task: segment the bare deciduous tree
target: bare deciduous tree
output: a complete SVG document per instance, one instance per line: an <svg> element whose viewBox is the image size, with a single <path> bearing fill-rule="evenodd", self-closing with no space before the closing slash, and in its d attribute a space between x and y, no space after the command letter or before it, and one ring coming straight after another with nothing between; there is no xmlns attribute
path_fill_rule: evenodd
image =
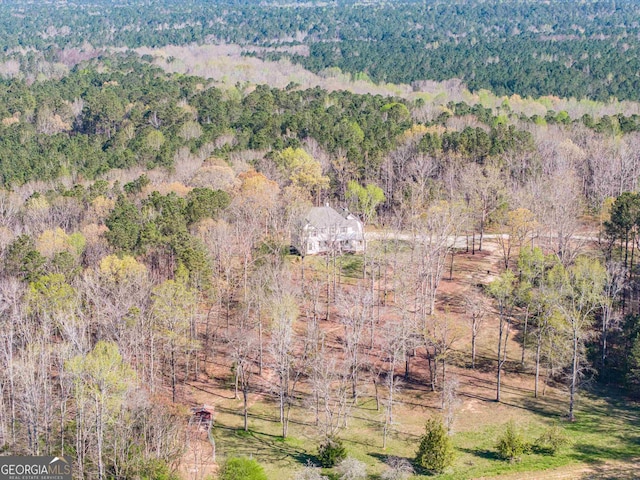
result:
<svg viewBox="0 0 640 480"><path fill-rule="evenodd" d="M421 300L421 310L424 316L432 315L435 310L436 295L444 270L447 257L454 249L457 235L465 217L463 205L441 201L431 206L424 215L415 220L417 250L418 254Z"/></svg>
<svg viewBox="0 0 640 480"><path fill-rule="evenodd" d="M316 425L319 435L324 439L335 438L338 432L346 426L353 404L352 400L348 394L350 383L349 370L345 364L337 359L321 339L314 353L310 356L309 367L309 375L316 419Z"/></svg>
<svg viewBox="0 0 640 480"><path fill-rule="evenodd" d="M584 243L584 239L575 238L580 226L580 217L582 213L582 197L578 182L572 171L560 170L547 177L542 178L529 185L530 193L528 197L531 201L532 210L540 221L545 233L555 245L554 250L565 266L569 265L575 259Z"/></svg>
<svg viewBox="0 0 640 480"><path fill-rule="evenodd" d="M431 387L434 392L438 385L438 377L441 380L440 385L443 390L447 382L446 369L448 360L453 348L453 344L460 338L461 331L458 325L448 313L432 315L427 319L423 333L424 337L424 345L427 351L429 366ZM440 365L440 376L438 373L438 365Z"/></svg>
<svg viewBox="0 0 640 480"><path fill-rule="evenodd" d="M579 381L584 368L583 363L585 343L592 333L591 329L594 318L594 313L602 303L603 290L606 283L606 270L598 261L583 257L579 257L574 265L567 269L557 268L553 279L555 288L559 291L557 306L563 317L563 332L566 336L567 350L571 352L571 361L569 379L569 391L570 395L569 408L569 421L575 421L574 410Z"/></svg>
<svg viewBox="0 0 640 480"><path fill-rule="evenodd" d="M475 369L477 339L483 325L487 308L483 301L482 296L477 292L470 292L465 298L465 310L467 315L467 319L471 333L471 368Z"/></svg>
<svg viewBox="0 0 640 480"><path fill-rule="evenodd" d="M294 324L298 315L298 304L294 297L288 294L274 298L270 307L271 325L271 337L268 349L271 356L271 366L276 376L276 386L279 404L279 412L283 438L287 438L290 411L293 392L301 371L295 371L296 356L294 340L295 335Z"/></svg>
<svg viewBox="0 0 640 480"><path fill-rule="evenodd" d="M601 306L602 310L601 319L601 329L600 336L601 350L600 361L602 370L600 375L606 375L606 370L608 353L608 342L611 331L615 330L621 319L620 311L616 307L616 302L624 287L624 280L627 274L621 264L617 262L608 262L606 265L606 279L604 287L604 294L601 299Z"/></svg>
<svg viewBox="0 0 640 480"><path fill-rule="evenodd" d="M474 162L464 167L460 181L462 194L465 201L469 206L477 222L480 236L478 250L481 251L485 229L490 217L502 204L505 200L505 188L501 173L498 168L491 166L482 167ZM473 252L475 252L475 234L473 240Z"/></svg>
<svg viewBox="0 0 640 480"><path fill-rule="evenodd" d="M514 300L513 295L515 287L515 276L510 270L506 270L502 275L492 282L489 286L489 294L496 300L498 308L499 326L499 330L497 354L497 378L496 401L500 402L502 372L507 356L507 344L510 332L512 310L514 306Z"/></svg>
<svg viewBox="0 0 640 480"><path fill-rule="evenodd" d="M459 408L460 402L458 397L459 383L458 379L455 377L451 377L444 385L441 394L441 401L443 413L443 421L449 435L453 434L453 423L455 419L456 410Z"/></svg>
<svg viewBox="0 0 640 480"><path fill-rule="evenodd" d="M152 315L154 319L154 327L164 350L166 360L168 360L171 381L172 401L176 403L177 387L177 369L182 356L190 356L197 346L192 327L196 313L197 301L196 293L185 285L179 278L178 280L168 280L153 289L153 298ZM184 378L188 376L188 366Z"/></svg>
<svg viewBox="0 0 640 480"><path fill-rule="evenodd" d="M382 350L385 356L383 359L386 365L384 376L384 385L386 392L386 397L383 401L384 409L383 438L383 449L386 449L388 436L395 422L394 411L394 405L397 403L396 398L399 388L399 381L395 374L396 365L401 358L402 353L401 338L392 338L399 332L393 328L386 332L391 336L387 340L386 345Z"/></svg>
<svg viewBox="0 0 640 480"><path fill-rule="evenodd" d="M358 378L362 361L360 351L364 329L367 322L373 315L371 298L369 293L365 287L360 287L353 291L341 291L336 303L341 313L340 320L344 327L343 346L345 357L345 362L348 368L351 385L351 393L354 400L358 397Z"/></svg>
<svg viewBox="0 0 640 480"><path fill-rule="evenodd" d="M256 344L257 342L253 333L241 328L232 337L229 343L232 349L232 359L235 367L236 387L241 390L243 399L243 429L248 432L248 397L256 361Z"/></svg>

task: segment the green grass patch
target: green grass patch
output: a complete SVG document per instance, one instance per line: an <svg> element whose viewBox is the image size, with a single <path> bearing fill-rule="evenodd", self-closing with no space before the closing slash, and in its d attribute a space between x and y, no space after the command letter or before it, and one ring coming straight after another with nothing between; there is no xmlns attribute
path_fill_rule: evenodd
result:
<svg viewBox="0 0 640 480"><path fill-rule="evenodd" d="M363 278L363 269L364 259L362 255L343 255L337 259L338 264L341 269L342 275L353 278Z"/></svg>
<svg viewBox="0 0 640 480"><path fill-rule="evenodd" d="M584 394L581 398L576 422L559 421L557 416L540 415L526 412L521 422L516 421L523 433L527 442L532 443L540 436L545 429L555 423L563 429L569 440L569 445L564 447L555 455L546 455L538 453L530 453L523 455L519 461L512 463L499 459L496 449L496 439L504 432L505 424L497 422L482 429L465 432L454 436L454 441L458 454L453 472L441 477L448 479L462 479L522 472L533 472L556 468L573 464L596 464L608 461L623 460L637 456L640 451L640 410L637 405L628 405L623 398L605 398Z"/></svg>
<svg viewBox="0 0 640 480"><path fill-rule="evenodd" d="M640 410L638 405L628 404L623 397L602 397L592 394L582 394L574 423L566 422L558 416L567 406L559 402L551 409L550 399L523 398L521 404L497 404L489 401L476 403L477 412L458 412L459 431L452 436L456 455L453 467L437 478L462 480L488 476L536 472L571 465L602 465L607 461L617 461L637 457L640 450ZM320 440L310 412L305 408L297 407L292 411L289 437L283 441L277 415L277 404L264 401L257 402L250 407L249 432L242 431L241 401L226 400L224 408L219 408L214 431L220 461L229 456L244 455L254 458L264 465L268 478L288 480L309 461L317 464L317 450ZM438 394L404 391L402 395L404 403L397 404L395 417L397 422L389 436L386 449L382 450L382 411L376 411L374 399L365 397L355 410L347 428L340 434L349 455L365 463L371 479L379 478L386 468L384 461L388 454L413 460L428 416L439 411L424 405L425 395L420 401L418 393L429 396ZM499 459L496 449L496 441L503 432L508 418L513 418L528 443L533 443L550 425L559 424L571 442L553 456L534 452L523 455L519 461L512 463ZM424 475L415 475L414 479L435 478ZM323 474L331 474L333 470L325 469Z"/></svg>

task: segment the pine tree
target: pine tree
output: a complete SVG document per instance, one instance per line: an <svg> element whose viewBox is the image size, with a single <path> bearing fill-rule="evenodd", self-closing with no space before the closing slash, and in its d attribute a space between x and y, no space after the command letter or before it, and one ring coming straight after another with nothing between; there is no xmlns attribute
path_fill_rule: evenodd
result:
<svg viewBox="0 0 640 480"><path fill-rule="evenodd" d="M522 435L516 427L513 421L509 421L506 425L505 431L502 437L497 441L497 448L500 455L503 459L513 462L518 460L526 450L527 446Z"/></svg>
<svg viewBox="0 0 640 480"><path fill-rule="evenodd" d="M631 391L636 395L640 395L640 334L638 334L634 341L628 357L629 366L629 370L627 374L627 383Z"/></svg>
<svg viewBox="0 0 640 480"><path fill-rule="evenodd" d="M425 433L422 437L418 451L416 455L416 463L427 470L436 473L440 473L453 463L454 455L453 445L449 436L447 435L446 430L441 419L433 418L427 419Z"/></svg>

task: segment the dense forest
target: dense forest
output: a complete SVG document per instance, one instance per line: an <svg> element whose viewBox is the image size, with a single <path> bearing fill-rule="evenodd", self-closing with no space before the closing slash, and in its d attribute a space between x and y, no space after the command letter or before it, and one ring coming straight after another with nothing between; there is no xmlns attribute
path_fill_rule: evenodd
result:
<svg viewBox="0 0 640 480"><path fill-rule="evenodd" d="M491 1L421 2L409 0L398 2L268 2L240 1L209 2L196 0L187 2L162 1L146 2L57 2L55 10L46 2L6 2L0 5L0 33L3 38L4 74L16 75L20 66L36 76L38 72L36 49L49 62L67 64L88 48L157 46L199 43L226 43L246 46L247 54L273 58L287 56L315 72L336 67L354 75L380 82L417 83L422 80L461 79L473 91L486 87L499 95L517 93L524 96L558 95L563 97L590 98L605 101L612 98L639 100L638 2L583 2ZM309 51L302 55L293 47L303 46Z"/></svg>
<svg viewBox="0 0 640 480"><path fill-rule="evenodd" d="M640 128L639 115L604 115L596 119L588 114L574 120L565 112L547 111L545 117L513 113L506 102L495 110L481 105L450 102L425 116L419 112L425 109L425 101L327 91L320 89L301 90L293 85L284 90L261 86L239 85L232 89L204 88L206 81L193 76L171 75L130 55L95 59L80 64L62 79L37 82L30 86L20 79L8 80L0 85L0 110L2 139L0 173L3 186L16 186L32 180L50 181L66 174L91 179L110 170L140 166L151 169L156 166L171 167L175 159L204 148L224 158L247 149L260 151L299 147L309 137L330 155L345 157L343 167L355 179L363 182L382 179L384 158L399 144L398 139L412 127L420 126L426 133L415 146L418 152L436 159L449 155L465 157L482 164L488 159L506 154L523 155L533 149L532 128L538 125L580 125L599 135L612 136L637 132ZM460 129L446 127L457 118L474 118L473 122ZM339 182L338 197L343 199L347 181L336 177L333 182ZM389 198L400 193L388 187L385 192Z"/></svg>

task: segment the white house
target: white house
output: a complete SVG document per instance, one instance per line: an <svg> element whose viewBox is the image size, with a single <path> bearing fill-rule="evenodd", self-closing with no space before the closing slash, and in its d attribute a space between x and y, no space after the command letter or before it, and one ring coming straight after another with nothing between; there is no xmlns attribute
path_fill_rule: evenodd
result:
<svg viewBox="0 0 640 480"><path fill-rule="evenodd" d="M357 253L364 251L365 245L363 223L345 208L339 212L327 205L323 207L313 207L301 218L292 233L292 245L303 255L328 253L332 251Z"/></svg>

